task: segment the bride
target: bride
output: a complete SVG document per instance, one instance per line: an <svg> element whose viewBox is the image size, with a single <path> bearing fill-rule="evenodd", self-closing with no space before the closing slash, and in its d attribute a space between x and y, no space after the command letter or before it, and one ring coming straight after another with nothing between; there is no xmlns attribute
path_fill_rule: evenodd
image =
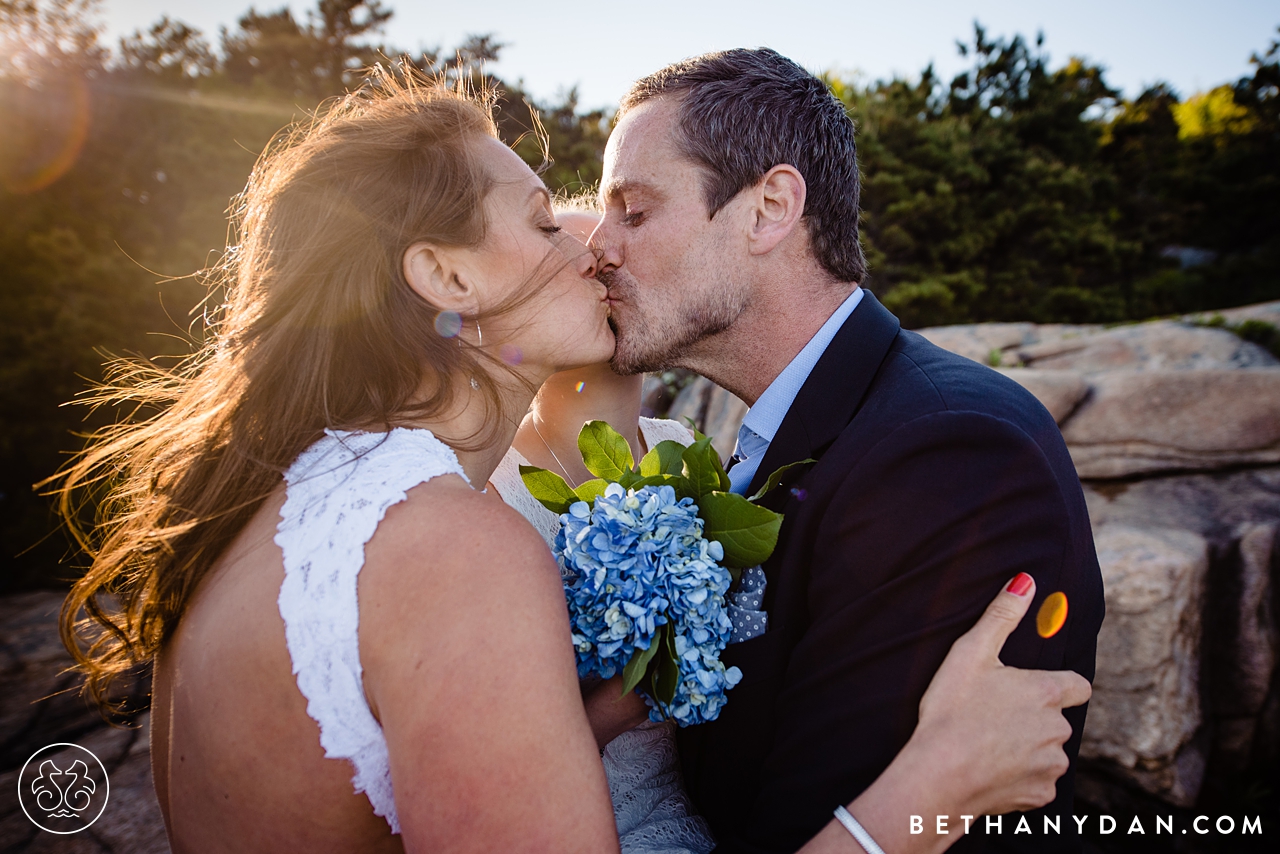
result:
<svg viewBox="0 0 1280 854"><path fill-rule="evenodd" d="M133 417L102 433L60 477L61 506L73 527L86 492L100 499L98 526L78 533L94 561L63 607L63 633L85 673L89 695L106 704L113 680L142 663L153 666L153 771L171 845L176 852L519 851L617 851L618 836L592 724L603 733L617 704L580 696L560 580L542 539L492 492L480 491L504 455L538 386L555 372L606 362L613 344L593 253L557 226L543 182L501 141L484 104L425 82L383 74L277 144L261 159L235 209L235 244L226 255L226 301L201 353L173 372L135 363L121 366L99 401L133 406ZM1061 746L1070 732L1059 708L1086 700L1088 685L1076 676L1004 669L995 655L1032 596L1004 592L944 662L924 699L915 735L886 772L848 808L894 852L941 851L956 836L906 835L903 810L982 814L1047 804L1066 762ZM834 820L804 850L858 852L859 845Z"/></svg>

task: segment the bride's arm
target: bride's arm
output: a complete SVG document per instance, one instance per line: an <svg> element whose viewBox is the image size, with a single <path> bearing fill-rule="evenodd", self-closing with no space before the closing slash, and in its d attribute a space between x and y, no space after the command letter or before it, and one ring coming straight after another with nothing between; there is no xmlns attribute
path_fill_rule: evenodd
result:
<svg viewBox="0 0 1280 854"><path fill-rule="evenodd" d="M441 852L479 851L617 852L618 841L607 785L579 692L559 575L540 537L514 511L461 485L447 489L440 478L410 492L408 501L393 507L369 546L360 584L361 650L367 694L384 727L405 850Z"/></svg>
<svg viewBox="0 0 1280 854"><path fill-rule="evenodd" d="M1027 670L1003 666L998 657L1005 640L1022 619L1035 595L1034 584L1020 596L1002 590L970 631L956 640L921 701L919 720L911 738L884 772L846 808L888 854L937 854L962 837L962 816L979 817L1041 807L1056 798L1055 782L1069 767L1063 746L1073 731L1060 710L1085 703L1092 693L1088 681L1074 672ZM612 708L591 717L602 744L634 722L637 709L646 709L638 698L619 702L613 679L595 691L596 705ZM805 854L863 854L864 850L841 824L833 820L801 850ZM950 834L936 834L936 816L950 816ZM910 815L922 816L921 833L911 834Z"/></svg>
<svg viewBox="0 0 1280 854"><path fill-rule="evenodd" d="M971 630L956 640L921 701L919 721L910 740L876 781L846 808L888 854L936 854L961 838L960 816L994 815L1039 807L1054 800L1056 780L1069 768L1063 746L1073 731L1060 710L1087 702L1092 692L1088 681L1074 672L1024 670L1001 665L998 656L1005 640L1024 616L1035 593L1034 585L1020 596L1003 590ZM805 854L861 854L864 850L844 827L834 819L801 850ZM936 835L935 816L951 816L951 833ZM922 833L910 833L910 815L923 816Z"/></svg>

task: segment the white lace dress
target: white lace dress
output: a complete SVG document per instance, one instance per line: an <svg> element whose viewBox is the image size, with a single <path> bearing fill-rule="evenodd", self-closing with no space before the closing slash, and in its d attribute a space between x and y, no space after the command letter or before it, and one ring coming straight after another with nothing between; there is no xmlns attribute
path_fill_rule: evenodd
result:
<svg viewBox="0 0 1280 854"><path fill-rule="evenodd" d="M611 740L602 753L623 854L705 854L716 847L705 820L695 814L683 786L674 736L674 724L647 722ZM507 453L490 479L503 500L529 520L551 547L560 526L558 517L536 501L524 486L518 467L530 463L513 448ZM646 445L651 448L666 439L689 445L693 438L688 430L675 421L641 418L640 425Z"/></svg>
<svg viewBox="0 0 1280 854"><path fill-rule="evenodd" d="M274 542L282 548L285 574L277 603L286 628L286 640L299 690L307 700L307 713L320 727L320 742L328 758L345 759L352 763L354 789L367 795L375 813L387 821L393 833L400 833L384 733L365 700L358 644L357 578L364 561L364 549L389 507L404 500L409 489L435 477L453 473L467 479L453 451L425 430L398 428L386 433L343 432L331 431L301 454L285 474L287 494Z"/></svg>

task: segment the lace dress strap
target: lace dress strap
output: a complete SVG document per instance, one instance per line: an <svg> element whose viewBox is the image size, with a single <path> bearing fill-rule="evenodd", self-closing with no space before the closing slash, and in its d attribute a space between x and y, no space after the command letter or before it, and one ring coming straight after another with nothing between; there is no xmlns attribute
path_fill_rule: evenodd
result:
<svg viewBox="0 0 1280 854"><path fill-rule="evenodd" d="M506 504L519 512L535 529L547 544L548 548L552 548L560 526L559 516L547 509L533 497L525 485L519 471L519 466L531 464L512 446L501 460L490 478L490 482Z"/></svg>
<svg viewBox="0 0 1280 854"><path fill-rule="evenodd" d="M683 424L675 420L651 418L641 416L639 420L639 427L644 437L646 445L650 450L662 441L674 441L685 446L692 444L694 437L690 430Z"/></svg>
<svg viewBox="0 0 1280 854"><path fill-rule="evenodd" d="M364 549L390 506L403 501L409 488L447 473L466 477L453 451L425 430L397 428L385 433L331 431L301 454L285 474L286 498L274 541L282 549L285 574L277 604L285 624L287 644L299 689L307 701L307 713L320 727L320 742L327 758L350 760L354 770L352 781L356 792L367 796L376 814L386 819L393 833L401 833L390 777L389 758L384 733L365 700L358 642L359 614L356 582L364 561Z"/></svg>

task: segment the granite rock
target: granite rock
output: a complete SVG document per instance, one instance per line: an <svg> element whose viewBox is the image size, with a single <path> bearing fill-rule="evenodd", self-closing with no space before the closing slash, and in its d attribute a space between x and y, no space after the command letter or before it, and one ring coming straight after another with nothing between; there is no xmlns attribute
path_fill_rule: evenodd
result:
<svg viewBox="0 0 1280 854"><path fill-rule="evenodd" d="M15 797L0 798L0 851L28 854L103 854L161 854L170 850L152 781L146 713L126 726L110 726L75 691L79 679L67 669L73 664L58 635L57 618L64 594L46 590L0 598L0 704L0 791L13 792L25 761L43 746L64 742L77 744L93 752L106 767L111 787L105 811L90 828L71 835L56 835L39 830L26 818Z"/></svg>
<svg viewBox="0 0 1280 854"><path fill-rule="evenodd" d="M1230 369L1278 366L1280 362L1265 349L1224 329L1206 328L1176 321L1156 321L1147 323L1110 328L1099 327L1073 335L1043 336L1039 342L1019 348L1017 355L1021 363L1035 368L1077 370L1087 375L1119 370L1171 370Z"/></svg>
<svg viewBox="0 0 1280 854"><path fill-rule="evenodd" d="M1280 368L1235 370L1127 370L1092 376L1090 395L1061 427L1081 478L1115 478L1155 472L1218 469L1280 462Z"/></svg>
<svg viewBox="0 0 1280 854"><path fill-rule="evenodd" d="M1086 726L1081 768L1096 786L1099 780L1119 777L1142 790L1180 806L1193 802L1199 791L1196 782L1212 767L1218 775L1235 774L1272 761L1280 715L1272 702L1279 684L1280 632L1274 607L1274 571L1280 564L1276 533L1280 523L1280 466L1235 471L1150 477L1138 480L1086 482L1084 490L1106 584L1107 622L1099 639L1099 675ZM1127 728L1135 699L1114 690L1115 670L1144 667L1143 649L1129 646L1112 631L1117 621L1147 633L1168 632L1167 607L1132 614L1132 588L1135 570L1159 578L1161 565L1130 560L1115 532L1153 532L1185 541L1206 543L1208 561L1202 598L1181 626L1189 631L1197 618L1204 628L1196 654L1200 674L1208 676L1197 686L1200 727L1175 750L1168 735L1189 728L1194 716L1180 691L1194 666L1186 655L1185 632L1167 646L1172 661L1181 663L1182 680L1153 681L1149 697L1171 716L1180 715L1185 726L1178 729L1159 717L1148 735L1163 735L1163 753L1144 752L1144 740ZM1116 580L1116 569L1129 567L1123 585Z"/></svg>
<svg viewBox="0 0 1280 854"><path fill-rule="evenodd" d="M938 346L983 364L991 364L993 360L998 363L1002 352L1032 344L1040 340L1035 323L980 323L942 327L933 327L917 330L919 334Z"/></svg>
<svg viewBox="0 0 1280 854"><path fill-rule="evenodd" d="M1054 370L1031 368L1000 368L1000 372L1019 383L1042 403L1059 426L1076 410L1078 406L1090 393L1090 386L1079 372L1067 370Z"/></svg>
<svg viewBox="0 0 1280 854"><path fill-rule="evenodd" d="M1086 760L1106 759L1137 784L1179 806L1190 806L1199 792L1205 762L1191 761L1182 753L1202 723L1199 682L1204 586L1209 563L1207 541L1193 531L1105 524L1095 529L1095 539L1106 591L1107 614L1098 638L1097 674L1080 756Z"/></svg>
<svg viewBox="0 0 1280 854"><path fill-rule="evenodd" d="M701 377L696 377L680 391L666 416L684 423L686 418L692 420L704 434L712 437L712 444L723 461L727 461L732 454L736 444L738 429L748 409L747 404L730 392Z"/></svg>

